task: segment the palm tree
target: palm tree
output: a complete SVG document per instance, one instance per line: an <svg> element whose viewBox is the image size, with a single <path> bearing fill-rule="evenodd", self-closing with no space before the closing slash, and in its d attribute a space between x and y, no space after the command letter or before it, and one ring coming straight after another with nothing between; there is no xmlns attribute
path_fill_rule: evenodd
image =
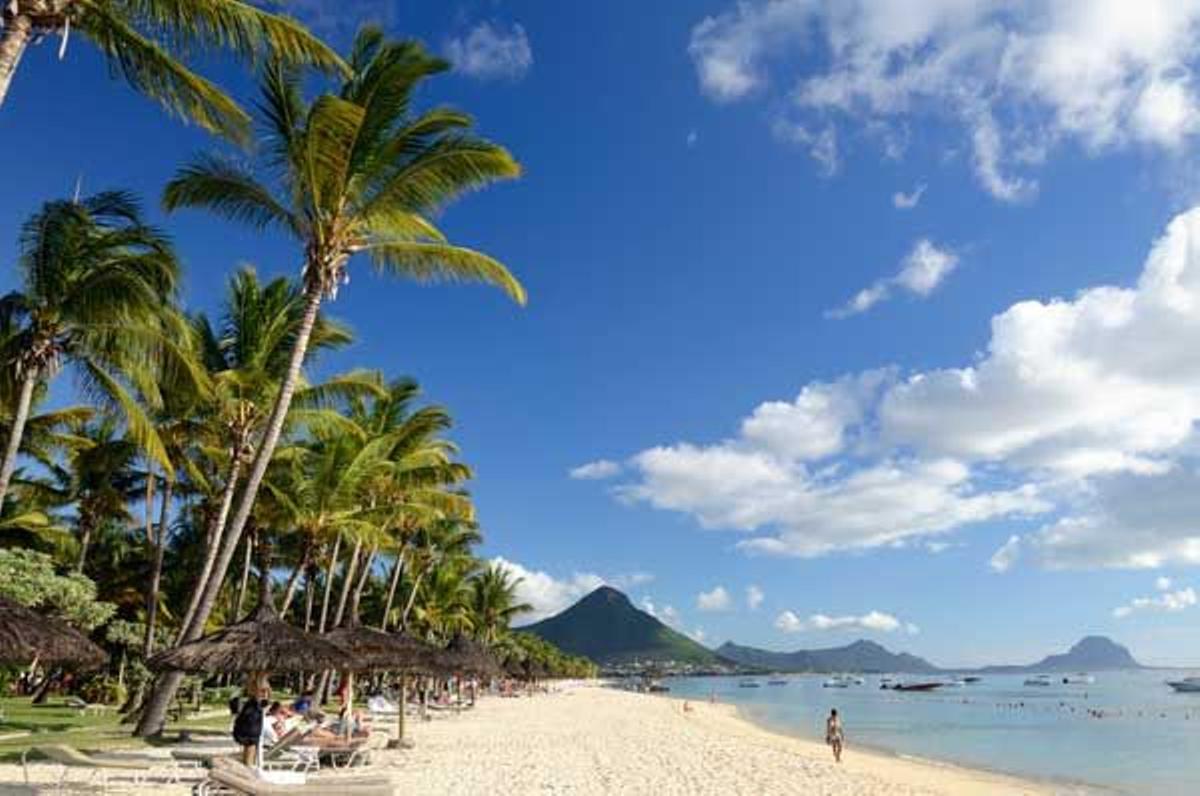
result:
<svg viewBox="0 0 1200 796"><path fill-rule="evenodd" d="M424 80L449 68L416 42L386 42L381 31L368 27L356 38L349 63L353 74L338 94L325 94L308 104L301 95L299 74L274 61L265 72L263 108L269 135L265 143L267 180L239 165L211 157L201 158L183 169L165 188L166 208L200 207L260 228L277 227L297 239L303 254L304 319L296 336L284 378L196 618L206 620L237 547L284 426L300 375L311 332L323 299L335 296L355 255L367 254L378 269L418 280L473 280L495 285L523 304L524 289L503 265L482 253L449 244L428 216L467 191L520 175L519 165L504 148L469 134L470 116L443 107L418 114L412 110L413 93ZM159 730L169 700L158 694L162 715L143 716Z"/></svg>
<svg viewBox="0 0 1200 796"><path fill-rule="evenodd" d="M79 437L88 439L90 444L72 451L64 462L55 464L50 471L51 480L48 487L60 506L74 508L78 540L78 553L74 567L76 572L83 572L94 535L107 523L129 524L133 518L128 505L139 498L144 488L144 474L136 466L139 453L137 445L119 434L118 423L111 416L103 416L96 421L79 424L73 431Z"/></svg>
<svg viewBox="0 0 1200 796"><path fill-rule="evenodd" d="M21 288L0 299L0 313L21 322L20 340L6 347L13 378L19 385L0 473L0 504L5 498L18 456L35 391L58 373L63 364L73 365L89 394L121 410L130 438L168 469L170 465L152 422L134 392L153 405L157 402L163 365L179 373L190 373L188 359L177 343L173 301L180 270L166 237L142 221L138 204L127 192L107 192L79 201L49 202L22 227L18 271Z"/></svg>
<svg viewBox="0 0 1200 796"><path fill-rule="evenodd" d="M209 129L240 140L248 135L249 119L245 112L215 85L191 71L168 50L227 50L254 60L268 54L292 64L310 63L325 68L345 68L340 58L294 20L264 11L243 0L5 0L0 16L0 101L2 105L24 51L33 39L58 33L63 39L58 55L63 58L69 35L74 32L90 40L132 87L164 105L171 113Z"/></svg>
<svg viewBox="0 0 1200 796"><path fill-rule="evenodd" d="M521 614L532 610L532 605L517 601L516 590L522 579L513 577L508 569L497 563L492 563L472 580L473 599L472 603L473 619L476 635L487 645L493 645L508 629L513 619Z"/></svg>
<svg viewBox="0 0 1200 796"><path fill-rule="evenodd" d="M300 291L281 277L263 285L252 268L241 268L231 279L219 329L202 313L192 320L196 343L213 386L209 399L197 408L204 442L199 452L213 464L212 483L222 485L219 491L207 488L214 507L206 531L204 561L181 622L180 638L186 636L219 552L226 521L256 434L266 421L266 411L286 369L292 343L302 321L304 304ZM323 316L317 320L312 336L312 352L343 346L352 340L348 330ZM319 404L330 392L361 385L354 376L338 378L326 385L301 391L301 400L320 418Z"/></svg>

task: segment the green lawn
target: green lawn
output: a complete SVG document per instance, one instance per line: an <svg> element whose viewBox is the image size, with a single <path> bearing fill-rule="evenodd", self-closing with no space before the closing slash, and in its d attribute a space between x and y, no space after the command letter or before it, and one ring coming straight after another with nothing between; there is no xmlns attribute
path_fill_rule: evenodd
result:
<svg viewBox="0 0 1200 796"><path fill-rule="evenodd" d="M136 748L147 745L145 741L131 737L132 726L119 724L119 716L114 709L102 714L80 715L79 711L65 706L61 698L51 698L44 706L33 706L28 698L2 698L0 702L4 717L0 722L0 762L18 762L22 753L31 747L52 744L64 744L91 751L120 748ZM168 725L168 737L183 729L226 730L231 722L228 714L203 719L186 720ZM220 710L220 705L207 707ZM20 733L20 737L4 737Z"/></svg>

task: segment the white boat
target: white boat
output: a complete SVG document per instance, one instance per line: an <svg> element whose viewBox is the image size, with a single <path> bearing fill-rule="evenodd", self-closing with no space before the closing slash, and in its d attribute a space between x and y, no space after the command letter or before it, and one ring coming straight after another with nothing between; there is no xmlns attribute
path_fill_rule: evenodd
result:
<svg viewBox="0 0 1200 796"><path fill-rule="evenodd" d="M1178 681L1167 681L1167 684L1177 692L1186 693L1200 693L1200 677L1191 676Z"/></svg>
<svg viewBox="0 0 1200 796"><path fill-rule="evenodd" d="M1037 675L1024 680L1024 686L1030 686L1047 687L1053 685L1053 681L1049 675Z"/></svg>
<svg viewBox="0 0 1200 796"><path fill-rule="evenodd" d="M823 688L848 688L850 684L847 680L837 677L826 679L823 683Z"/></svg>
<svg viewBox="0 0 1200 796"><path fill-rule="evenodd" d="M1079 673L1065 675L1062 679L1063 684L1091 684L1095 683L1095 677L1086 673L1081 672Z"/></svg>

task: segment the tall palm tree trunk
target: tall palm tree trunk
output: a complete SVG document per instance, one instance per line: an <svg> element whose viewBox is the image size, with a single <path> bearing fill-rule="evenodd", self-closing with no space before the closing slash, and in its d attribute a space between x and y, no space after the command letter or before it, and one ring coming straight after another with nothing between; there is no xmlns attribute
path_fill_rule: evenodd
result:
<svg viewBox="0 0 1200 796"><path fill-rule="evenodd" d="M301 573L307 568L309 562L310 552L310 541L306 539L301 557L290 575L286 586L285 593L279 612L280 617L286 615L293 600L298 587Z"/></svg>
<svg viewBox="0 0 1200 796"><path fill-rule="evenodd" d="M338 563L337 557L339 552L341 540L340 532L335 540L334 546L332 550L329 563L326 569L322 605L318 625L318 632L325 632L332 586Z"/></svg>
<svg viewBox="0 0 1200 796"><path fill-rule="evenodd" d="M420 582L424 574L425 570L417 571L407 603L401 615L400 626L402 630L406 630L408 625L408 618L413 607L419 590Z"/></svg>
<svg viewBox="0 0 1200 796"><path fill-rule="evenodd" d="M180 627L180 633L177 643L183 643L189 633L191 624L214 568L218 553L223 532L235 495L241 468L241 459L235 447L231 460L229 473L222 493L221 504L206 533L207 547L205 559L200 574L194 583L187 608L183 616ZM203 621L207 621L207 615Z"/></svg>
<svg viewBox="0 0 1200 796"><path fill-rule="evenodd" d="M379 628L382 631L386 631L389 623L389 618L396 592L403 569L403 548L401 548L397 554L395 563L392 570L382 618Z"/></svg>
<svg viewBox="0 0 1200 796"><path fill-rule="evenodd" d="M358 540L348 561L347 568L343 581L337 609L333 624L335 628L341 625L344 617L347 603L355 578L362 548L362 541Z"/></svg>
<svg viewBox="0 0 1200 796"><path fill-rule="evenodd" d="M306 569L305 580L305 602L304 625L304 631L309 632L311 627L314 602L314 593L315 587L312 564Z"/></svg>
<svg viewBox="0 0 1200 796"><path fill-rule="evenodd" d="M19 13L11 17L5 12L3 31L0 35L0 106L2 106L20 60L32 37L33 21L28 15ZM0 499L3 495L3 488L8 482L4 481L0 488Z"/></svg>
<svg viewBox="0 0 1200 796"><path fill-rule="evenodd" d="M257 449L253 465L231 525L225 535L219 557L187 630L187 641L197 639L216 602L219 590L248 521L259 489L283 429L285 419L298 383L311 336L322 300L322 292L318 284L308 284L306 288L306 305L296 336L287 372L272 410L263 439ZM167 674L158 680L135 731L136 735L145 736L161 732L168 708L182 679ZM316 274L318 266L314 263L311 270Z"/></svg>
<svg viewBox="0 0 1200 796"><path fill-rule="evenodd" d="M243 616L243 607L248 588L252 556L255 541L252 533L246 540L243 546L245 551L244 556L236 601L234 616L239 617Z"/></svg>
<svg viewBox="0 0 1200 796"><path fill-rule="evenodd" d="M37 368L30 368L23 378L9 439L7 443L3 461L0 465L0 506L2 506L15 468L25 426L29 416L33 394L38 378ZM5 84L0 81L0 101L2 103ZM0 68L2 68L3 44L0 43ZM9 34L6 27L4 37L0 42L6 41Z"/></svg>
<svg viewBox="0 0 1200 796"><path fill-rule="evenodd" d="M90 512L86 508L82 508L80 514L79 522L80 534L80 546L79 553L75 568L75 572L82 573L85 565L90 548L91 540L93 533L95 521Z"/></svg>
<svg viewBox="0 0 1200 796"><path fill-rule="evenodd" d="M372 546L367 555L364 561L358 583L355 588L350 605L350 618L357 619L360 602L366 585L370 579L371 571L377 551L377 546Z"/></svg>
<svg viewBox="0 0 1200 796"><path fill-rule="evenodd" d="M147 596L147 626L144 647L144 655L147 659L153 654L161 578L169 524L169 510L173 492L174 480L168 477L163 488L157 535L152 541L154 554L150 585Z"/></svg>

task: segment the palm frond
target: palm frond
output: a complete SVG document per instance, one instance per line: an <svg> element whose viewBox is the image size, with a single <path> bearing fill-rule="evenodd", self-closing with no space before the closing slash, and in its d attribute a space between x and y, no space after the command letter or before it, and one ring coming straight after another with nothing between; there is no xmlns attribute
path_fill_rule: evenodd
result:
<svg viewBox="0 0 1200 796"><path fill-rule="evenodd" d="M527 299L524 288L505 266L489 256L466 248L437 243L380 240L370 243L366 248L379 269L396 273L421 282L478 282L498 287L519 304L524 305Z"/></svg>
<svg viewBox="0 0 1200 796"><path fill-rule="evenodd" d="M134 88L159 102L182 120L193 122L243 145L250 139L250 117L227 95L213 83L195 74L151 40L132 27L113 3L106 0L76 0L85 9L78 22L82 30Z"/></svg>
<svg viewBox="0 0 1200 796"><path fill-rule="evenodd" d="M298 227L290 212L250 172L227 160L203 153L177 172L164 189L163 204L169 212L185 207L207 209L224 217L259 229L275 226L294 231Z"/></svg>
<svg viewBox="0 0 1200 796"><path fill-rule="evenodd" d="M120 0L131 18L159 32L182 47L230 50L246 58L259 59L268 54L289 64L314 66L331 72L348 73L348 67L338 55L297 21L284 15L270 13L243 0Z"/></svg>

